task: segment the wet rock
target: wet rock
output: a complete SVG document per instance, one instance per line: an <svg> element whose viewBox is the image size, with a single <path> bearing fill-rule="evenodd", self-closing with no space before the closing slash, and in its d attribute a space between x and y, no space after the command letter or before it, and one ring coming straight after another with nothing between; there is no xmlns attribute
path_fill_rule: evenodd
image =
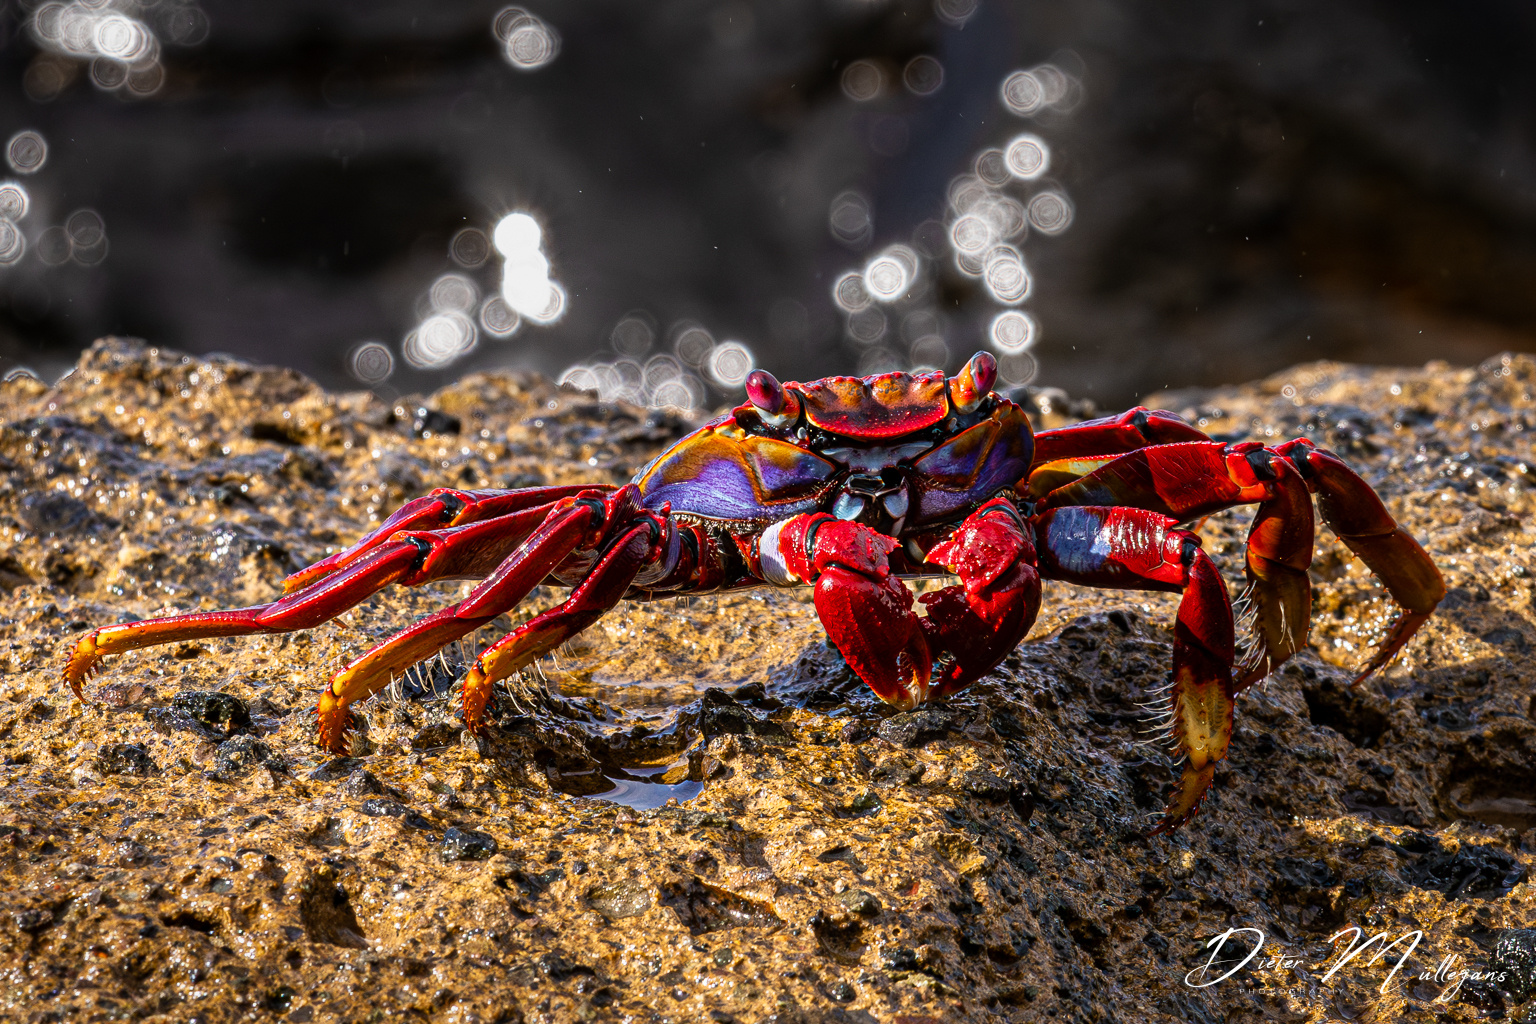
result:
<svg viewBox="0 0 1536 1024"><path fill-rule="evenodd" d="M1327 864L1321 861L1292 857L1283 857L1275 862L1273 868L1277 885L1292 891L1325 889L1337 883L1337 877Z"/></svg>
<svg viewBox="0 0 1536 1024"><path fill-rule="evenodd" d="M949 733L952 727L954 716L946 710L925 708L911 712L895 715L885 720L877 730L880 738L899 747L916 748L943 737Z"/></svg>
<svg viewBox="0 0 1536 1024"><path fill-rule="evenodd" d="M346 778L360 770L359 766L363 763L361 759L349 757L337 757L329 760L313 770L308 774L308 778L315 781L328 782Z"/></svg>
<svg viewBox="0 0 1536 1024"><path fill-rule="evenodd" d="M243 776L259 766L283 768L281 760L275 757L269 746L261 740L249 735L239 735L226 740L217 747L214 771L221 776L231 778Z"/></svg>
<svg viewBox="0 0 1536 1024"><path fill-rule="evenodd" d="M1505 978L1496 984L1510 996L1513 1003L1519 1004L1536 997L1536 928L1508 929L1500 935L1488 963L1489 971L1505 974Z"/></svg>
<svg viewBox="0 0 1536 1024"><path fill-rule="evenodd" d="M35 532L47 535L82 532L88 529L96 517L84 502L57 491L28 494L22 500L19 507L19 518L23 526Z"/></svg>
<svg viewBox="0 0 1536 1024"><path fill-rule="evenodd" d="M12 1004L44 1006L62 1020L114 1016L367 1020L378 1011L470 1020L667 1016L747 1022L1085 1020L1111 1012L1122 1020L1393 1018L1430 1004L1439 987L1405 983L1384 996L1358 971L1301 984L1253 970L1198 993L1181 984L1203 942L1240 918L1288 950L1321 949L1346 921L1415 922L1425 963L1524 965L1495 947L1530 924L1536 751L1529 659L1536 574L1536 475L1518 470L1536 433L1536 361L1518 355L1481 369L1369 370L1322 363L1243 388L1163 398L1225 438L1291 438L1308 425L1359 448L1347 457L1444 569L1453 593L1397 662L1364 685L1350 686L1361 640L1385 624L1391 601L1328 529L1316 531L1311 644L1237 705L1235 738L1199 815L1170 836L1146 837L1179 772L1134 744L1170 668L1179 595L1049 586L1032 639L969 690L911 714L891 715L824 639L809 589L778 588L624 603L498 692L482 740L462 746L449 686L470 653L567 597L566 588L538 586L517 609L353 710L368 741L345 759L316 750L310 709L325 678L368 646L463 598L463 582L386 588L327 625L293 633L182 642L106 659L86 695L135 694L135 711L85 707L48 694L65 636L135 614L269 603L290 568L344 548L427 489L609 483L626 480L664 444L643 411L589 400L524 374L482 373L399 405L458 417L460 434L418 438L372 394L329 394L291 373L109 341L57 388L0 385L0 589L10 587L0 669L0 892L54 896L12 900L0 938ZM1219 569L1240 589L1251 510L1213 514L1196 531ZM94 519L48 534L26 523L63 473ZM1528 1012L1516 992L1491 984L1434 1009L1450 1021ZM160 774L109 774L99 765L121 743L142 747ZM472 831L497 839L490 859L457 867L449 857L484 849ZM20 930L15 913L54 914L39 933Z"/></svg>
<svg viewBox="0 0 1536 1024"><path fill-rule="evenodd" d="M410 749L420 751L444 748L457 743L464 730L462 723L452 720L440 720L425 726L414 733L410 740Z"/></svg>
<svg viewBox="0 0 1536 1024"><path fill-rule="evenodd" d="M1493 846L1465 844L1456 849L1449 849L1439 843L1435 843L1402 870L1402 878L1415 887L1438 890L1453 898L1497 897L1507 893L1525 877L1528 869L1513 856Z"/></svg>
<svg viewBox="0 0 1536 1024"><path fill-rule="evenodd" d="M159 767L144 748L137 743L108 744L99 751L96 761L97 769L105 774L151 775L159 772Z"/></svg>
<svg viewBox="0 0 1536 1024"><path fill-rule="evenodd" d="M880 901L873 894L861 889L849 889L838 895L837 903L850 913L861 916L873 916L879 913L881 909Z"/></svg>
<svg viewBox="0 0 1536 1024"><path fill-rule="evenodd" d="M586 904L612 922L646 913L654 903L653 891L641 884L632 880L589 889L585 895Z"/></svg>
<svg viewBox="0 0 1536 1024"><path fill-rule="evenodd" d="M410 411L410 427L412 436L425 439L437 436L460 434L463 422L458 418L435 409L419 406Z"/></svg>
<svg viewBox="0 0 1536 1024"><path fill-rule="evenodd" d="M1014 791L1016 784L986 769L970 769L962 777L960 787L964 793L993 802L1007 800Z"/></svg>
<svg viewBox="0 0 1536 1024"><path fill-rule="evenodd" d="M248 708L244 701L228 693L207 691L181 691L173 696L167 715L161 720L172 727L197 731L210 738L225 739L237 733L249 732L252 722Z"/></svg>
<svg viewBox="0 0 1536 1024"><path fill-rule="evenodd" d="M495 839L486 833L468 829L453 827L448 829L441 844L439 855L444 863L467 860L485 860L495 855L498 849L498 845Z"/></svg>
<svg viewBox="0 0 1536 1024"><path fill-rule="evenodd" d="M419 812L394 799L376 798L363 801L360 809L363 814L375 817L397 817L405 824L413 829L426 830L432 828L431 822Z"/></svg>
<svg viewBox="0 0 1536 1024"><path fill-rule="evenodd" d="M672 909L693 936L729 929L774 927L783 922L768 902L716 886L695 877L665 884L661 890L661 902Z"/></svg>
<svg viewBox="0 0 1536 1024"><path fill-rule="evenodd" d="M54 922L54 915L52 911L40 908L34 908L17 912L13 918L16 928L22 932L35 934L42 931Z"/></svg>
<svg viewBox="0 0 1536 1024"><path fill-rule="evenodd" d="M359 768L346 777L340 788L342 793L350 797L359 798L381 795L386 791L376 776L368 770Z"/></svg>
<svg viewBox="0 0 1536 1024"><path fill-rule="evenodd" d="M591 967L573 960L557 950L540 955L535 962L538 972L553 981L559 982L580 976L595 976L596 972Z"/></svg>
<svg viewBox="0 0 1536 1024"><path fill-rule="evenodd" d="M780 723L755 714L721 689L712 688L707 690L702 700L699 716L699 730L708 739L727 735L759 737L770 742L782 742L790 739L789 734Z"/></svg>

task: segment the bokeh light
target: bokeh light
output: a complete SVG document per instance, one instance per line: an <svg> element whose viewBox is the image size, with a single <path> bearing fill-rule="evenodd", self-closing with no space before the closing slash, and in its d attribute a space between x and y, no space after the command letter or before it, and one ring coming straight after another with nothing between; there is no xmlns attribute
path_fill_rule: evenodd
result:
<svg viewBox="0 0 1536 1024"><path fill-rule="evenodd" d="M558 282L551 282L547 291L545 306L540 310L521 313L525 319L535 324L544 325L552 324L560 319L565 311L568 297L564 288Z"/></svg>
<svg viewBox="0 0 1536 1024"><path fill-rule="evenodd" d="M989 293L995 301L1008 305L1018 304L1026 298L1030 289L1031 280L1018 250L1010 245L997 245L986 254L983 273L983 281Z"/></svg>
<svg viewBox="0 0 1536 1024"><path fill-rule="evenodd" d="M847 332L850 339L862 346L874 344L884 337L888 327L888 321L884 312L877 306L871 305L853 313L848 317Z"/></svg>
<svg viewBox="0 0 1536 1024"><path fill-rule="evenodd" d="M1038 136L1028 133L1017 135L1010 143L1006 150L1005 159L1008 172L1013 176L1021 180L1033 180L1044 174L1049 165L1049 150L1044 141Z"/></svg>
<svg viewBox="0 0 1536 1024"><path fill-rule="evenodd" d="M977 253L985 251L996 238L992 227L985 218L971 213L956 219L951 229L951 242L958 251L969 253Z"/></svg>
<svg viewBox="0 0 1536 1024"><path fill-rule="evenodd" d="M82 265L89 266L97 264L106 257L108 244L104 222L96 211L89 209L80 209L73 212L66 220L64 228L69 240L70 249L69 258Z"/></svg>
<svg viewBox="0 0 1536 1024"><path fill-rule="evenodd" d="M153 95L164 83L164 69L160 61L161 42L154 25L176 45L193 46L207 39L208 17L193 3L156 3L149 0L73 0L41 4L33 11L26 25L37 46L60 59L34 61L29 67L23 85L31 98L44 102L57 96L75 76L72 62L88 62L90 79L97 88L135 97Z"/></svg>
<svg viewBox="0 0 1536 1024"><path fill-rule="evenodd" d="M976 177L990 188L997 188L1007 183L1012 178L1004 151L997 148L987 148L979 153L974 163Z"/></svg>
<svg viewBox="0 0 1536 1024"><path fill-rule="evenodd" d="M998 358L998 376L1001 381L1011 386L1022 386L1031 382L1038 376L1038 362L1028 352L1014 355L1004 355Z"/></svg>
<svg viewBox="0 0 1536 1024"><path fill-rule="evenodd" d="M934 9L935 13L941 21L957 27L962 26L973 16L980 6L980 0L934 0Z"/></svg>
<svg viewBox="0 0 1536 1024"><path fill-rule="evenodd" d="M845 95L857 102L867 102L879 96L884 86L884 74L879 65L869 60L856 60L847 65L841 76L841 88Z"/></svg>
<svg viewBox="0 0 1536 1024"><path fill-rule="evenodd" d="M479 268L490 256L490 242L479 228L468 227L460 230L454 235L450 243L450 257L456 264L467 269Z"/></svg>
<svg viewBox="0 0 1536 1024"><path fill-rule="evenodd" d="M10 218L0 217L0 265L11 265L18 261L25 252L25 239L19 227Z"/></svg>
<svg viewBox="0 0 1536 1024"><path fill-rule="evenodd" d="M508 305L503 297L498 294L487 298L480 308L479 319L482 329L494 337L501 339L511 337L521 325L521 317Z"/></svg>
<svg viewBox="0 0 1536 1024"><path fill-rule="evenodd" d="M873 299L880 302L892 302L905 295L915 279L920 263L915 251L905 245L892 245L882 252L866 266L863 275L865 286Z"/></svg>
<svg viewBox="0 0 1536 1024"><path fill-rule="evenodd" d="M479 289L473 281L461 274L449 273L441 276L434 282L429 293L432 308L437 311L448 311L467 312L475 308L479 300Z"/></svg>
<svg viewBox="0 0 1536 1024"><path fill-rule="evenodd" d="M994 317L989 327L989 338L993 347L999 352L1008 355L1016 355L1029 349L1036 341L1038 329L1035 319L1028 313L1017 310L1007 310Z"/></svg>
<svg viewBox="0 0 1536 1024"><path fill-rule="evenodd" d="M869 242L873 234L873 217L870 201L867 196L855 190L847 190L838 194L830 204L828 221L832 236L849 248L861 248Z"/></svg>
<svg viewBox="0 0 1536 1024"><path fill-rule="evenodd" d="M30 207L30 196L24 186L15 181L0 182L0 217L13 221L19 221L25 218Z"/></svg>
<svg viewBox="0 0 1536 1024"><path fill-rule="evenodd" d="M566 293L560 285L549 278L549 262L540 249L543 233L537 221L525 212L514 212L502 218L493 230L492 243L504 258L502 294L508 305L525 319L536 324L548 324L557 321L565 310Z"/></svg>
<svg viewBox="0 0 1536 1024"><path fill-rule="evenodd" d="M928 334L914 340L909 349L911 369L917 371L944 369L950 358L950 349L944 338L936 334Z"/></svg>
<svg viewBox="0 0 1536 1024"><path fill-rule="evenodd" d="M934 56L920 55L909 60L903 69L902 76L903 85L914 95L926 97L935 93L941 88L944 82L944 67Z"/></svg>
<svg viewBox="0 0 1536 1024"><path fill-rule="evenodd" d="M855 313L869 306L872 299L861 274L855 271L849 271L840 276L834 284L833 295L836 305L846 313Z"/></svg>
<svg viewBox="0 0 1536 1024"><path fill-rule="evenodd" d="M545 66L559 56L560 38L558 32L546 22L521 7L508 7L501 10L493 21L493 31L502 44L504 57L513 68L522 71L533 71Z"/></svg>
<svg viewBox="0 0 1536 1024"><path fill-rule="evenodd" d="M1074 80L1054 64L1042 64L1031 70L1031 74L1041 85L1043 104L1051 106L1059 106L1067 102L1076 84Z"/></svg>
<svg viewBox="0 0 1536 1024"><path fill-rule="evenodd" d="M1066 230L1073 220L1074 212L1069 200L1062 192L1052 190L1040 192L1030 199L1028 210L1029 221L1035 230L1047 235L1056 235Z"/></svg>
<svg viewBox="0 0 1536 1024"><path fill-rule="evenodd" d="M672 330L673 350L684 365L696 370L703 368L715 344L715 340L709 331L701 325L688 321L684 321L674 325Z"/></svg>
<svg viewBox="0 0 1536 1024"><path fill-rule="evenodd" d="M892 351L884 347L872 347L860 355L856 372L861 376L877 374L903 369L903 360Z"/></svg>
<svg viewBox="0 0 1536 1024"><path fill-rule="evenodd" d="M1006 76L1000 88L1000 95L1003 103L1010 112L1021 117L1032 117L1048 107L1066 111L1074 107L1081 92L1081 83L1054 64L1042 64L1031 69L1016 71Z"/></svg>
<svg viewBox="0 0 1536 1024"><path fill-rule="evenodd" d="M72 253L72 242L65 228L58 226L51 226L40 233L35 244L35 250L40 260L47 266L58 266L68 261Z"/></svg>
<svg viewBox="0 0 1536 1024"><path fill-rule="evenodd" d="M48 146L42 135L34 130L23 130L12 135L7 143L6 154L7 162L14 172L21 174L31 174L40 170L47 160Z"/></svg>
<svg viewBox="0 0 1536 1024"><path fill-rule="evenodd" d="M365 385L373 386L385 382L392 376L395 366L394 356L385 345L377 341L367 341L354 346L349 354L347 363L349 371L354 378Z"/></svg>
<svg viewBox="0 0 1536 1024"><path fill-rule="evenodd" d="M726 390L735 390L741 388L754 367L754 358L750 350L738 341L726 340L715 346L708 359L707 370L711 380Z"/></svg>
<svg viewBox="0 0 1536 1024"><path fill-rule="evenodd" d="M473 322L461 312L449 311L431 315L408 335L402 347L402 355L410 365L419 369L438 369L448 365L473 349L477 340L477 330Z"/></svg>
<svg viewBox="0 0 1536 1024"><path fill-rule="evenodd" d="M1044 104L1044 91L1040 82L1031 72L1019 70L1012 73L1005 78L1000 89L1002 101L1009 111L1019 116L1030 116L1037 112Z"/></svg>
<svg viewBox="0 0 1536 1024"><path fill-rule="evenodd" d="M619 320L610 333L610 342L616 351L623 355L638 358L649 352L654 345L656 334L654 323L648 313L638 310L627 314Z"/></svg>

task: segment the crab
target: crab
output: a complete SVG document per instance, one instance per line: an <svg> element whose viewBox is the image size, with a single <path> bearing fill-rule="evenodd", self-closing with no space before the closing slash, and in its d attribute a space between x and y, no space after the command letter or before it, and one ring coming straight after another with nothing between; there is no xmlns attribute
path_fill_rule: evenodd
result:
<svg viewBox="0 0 1536 1024"><path fill-rule="evenodd" d="M480 581L464 599L402 629L340 669L318 698L318 742L333 753L347 751L353 704L378 692L406 669L513 609L541 582L571 588L564 602L526 621L481 652L463 679L459 710L470 733L484 729L496 684L559 647L621 601L759 586L812 586L817 614L832 644L875 695L904 711L956 693L996 667L1027 635L1040 608L1042 579L1108 588L1180 592L1162 727L1183 767L1153 834L1168 832L1194 817L1229 746L1236 694L1272 673L1308 642L1315 497L1323 520L1384 584L1399 612L1355 678L1357 683L1392 661L1446 594L1442 576L1421 546L1395 522L1373 490L1337 456L1301 438L1276 445L1219 442L1172 413L1141 408L1035 434L1022 407L992 392L997 362L982 351L951 379L939 370L782 383L760 368L746 380L747 401L668 447L627 484L472 490L440 489L408 502L359 542L286 578L280 599L251 608L185 614L97 628L79 639L63 675L77 697L105 656L172 641L307 629L334 618L385 587L465 578ZM1247 541L1242 650L1229 590L1189 524L1239 503L1259 506ZM957 580L914 599L904 579Z"/></svg>

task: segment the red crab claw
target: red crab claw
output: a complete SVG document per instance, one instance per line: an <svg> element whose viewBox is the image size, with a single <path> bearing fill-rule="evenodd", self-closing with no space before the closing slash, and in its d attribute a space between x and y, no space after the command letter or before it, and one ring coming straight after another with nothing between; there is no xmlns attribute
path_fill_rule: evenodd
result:
<svg viewBox="0 0 1536 1024"><path fill-rule="evenodd" d="M884 701L906 711L921 704L928 698L932 664L920 621L912 610L913 596L899 579L891 575L887 556L899 543L862 524L840 520L823 512L794 517L765 538L776 547L786 569L800 580L814 583L814 598L819 618L832 642L861 679Z"/></svg>
<svg viewBox="0 0 1536 1024"><path fill-rule="evenodd" d="M968 517L949 539L928 551L927 561L950 568L961 580L963 586L946 588L919 598L928 613L922 624L931 651L949 653L950 659L932 688L934 696L945 696L961 689L997 665L1024 638L1035 619L1040 603L1040 580L1034 565L1036 554L1030 535L1011 503L997 498Z"/></svg>

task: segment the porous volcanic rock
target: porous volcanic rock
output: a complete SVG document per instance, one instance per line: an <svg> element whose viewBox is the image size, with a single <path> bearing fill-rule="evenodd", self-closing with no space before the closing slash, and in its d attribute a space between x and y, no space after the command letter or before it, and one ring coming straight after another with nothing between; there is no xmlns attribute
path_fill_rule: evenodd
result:
<svg viewBox="0 0 1536 1024"><path fill-rule="evenodd" d="M423 400L328 393L292 372L105 339L54 387L19 376L0 391L0 965L0 1018L22 1021L727 1021L754 1022L1255 1021L1531 1019L1530 929L1536 925L1536 745L1532 549L1536 542L1536 361L1522 354L1469 369L1386 370L1314 363L1245 387L1161 397L1222 439L1310 437L1350 459L1443 567L1451 593L1399 663L1357 688L1347 670L1392 612L1382 590L1326 531L1319 533L1312 649L1240 699L1232 751L1200 816L1170 837L1142 838L1176 773L1155 746L1137 745L1147 702L1168 676L1176 596L1049 586L1037 630L993 675L941 706L899 716L870 696L825 643L806 591L772 590L624 605L497 699L494 726L478 741L462 732L448 699L470 643L406 677L368 704L353 756L330 759L312 745L315 695L341 659L466 592L463 582L388 591L312 632L173 644L109 659L81 704L60 684L60 665L81 631L117 620L270 601L283 575L352 541L401 502L432 487L621 481L690 424L513 374L473 375ZM1238 581L1248 514L1235 511L1200 526L1208 551ZM1329 976L1352 926L1404 942L1372 966L1365 955ZM547 588L470 640L481 643L562 597ZM1207 945L1233 927L1263 932L1264 953L1224 980L1256 932ZM1076 407L1048 394L1032 396L1046 424Z"/></svg>

